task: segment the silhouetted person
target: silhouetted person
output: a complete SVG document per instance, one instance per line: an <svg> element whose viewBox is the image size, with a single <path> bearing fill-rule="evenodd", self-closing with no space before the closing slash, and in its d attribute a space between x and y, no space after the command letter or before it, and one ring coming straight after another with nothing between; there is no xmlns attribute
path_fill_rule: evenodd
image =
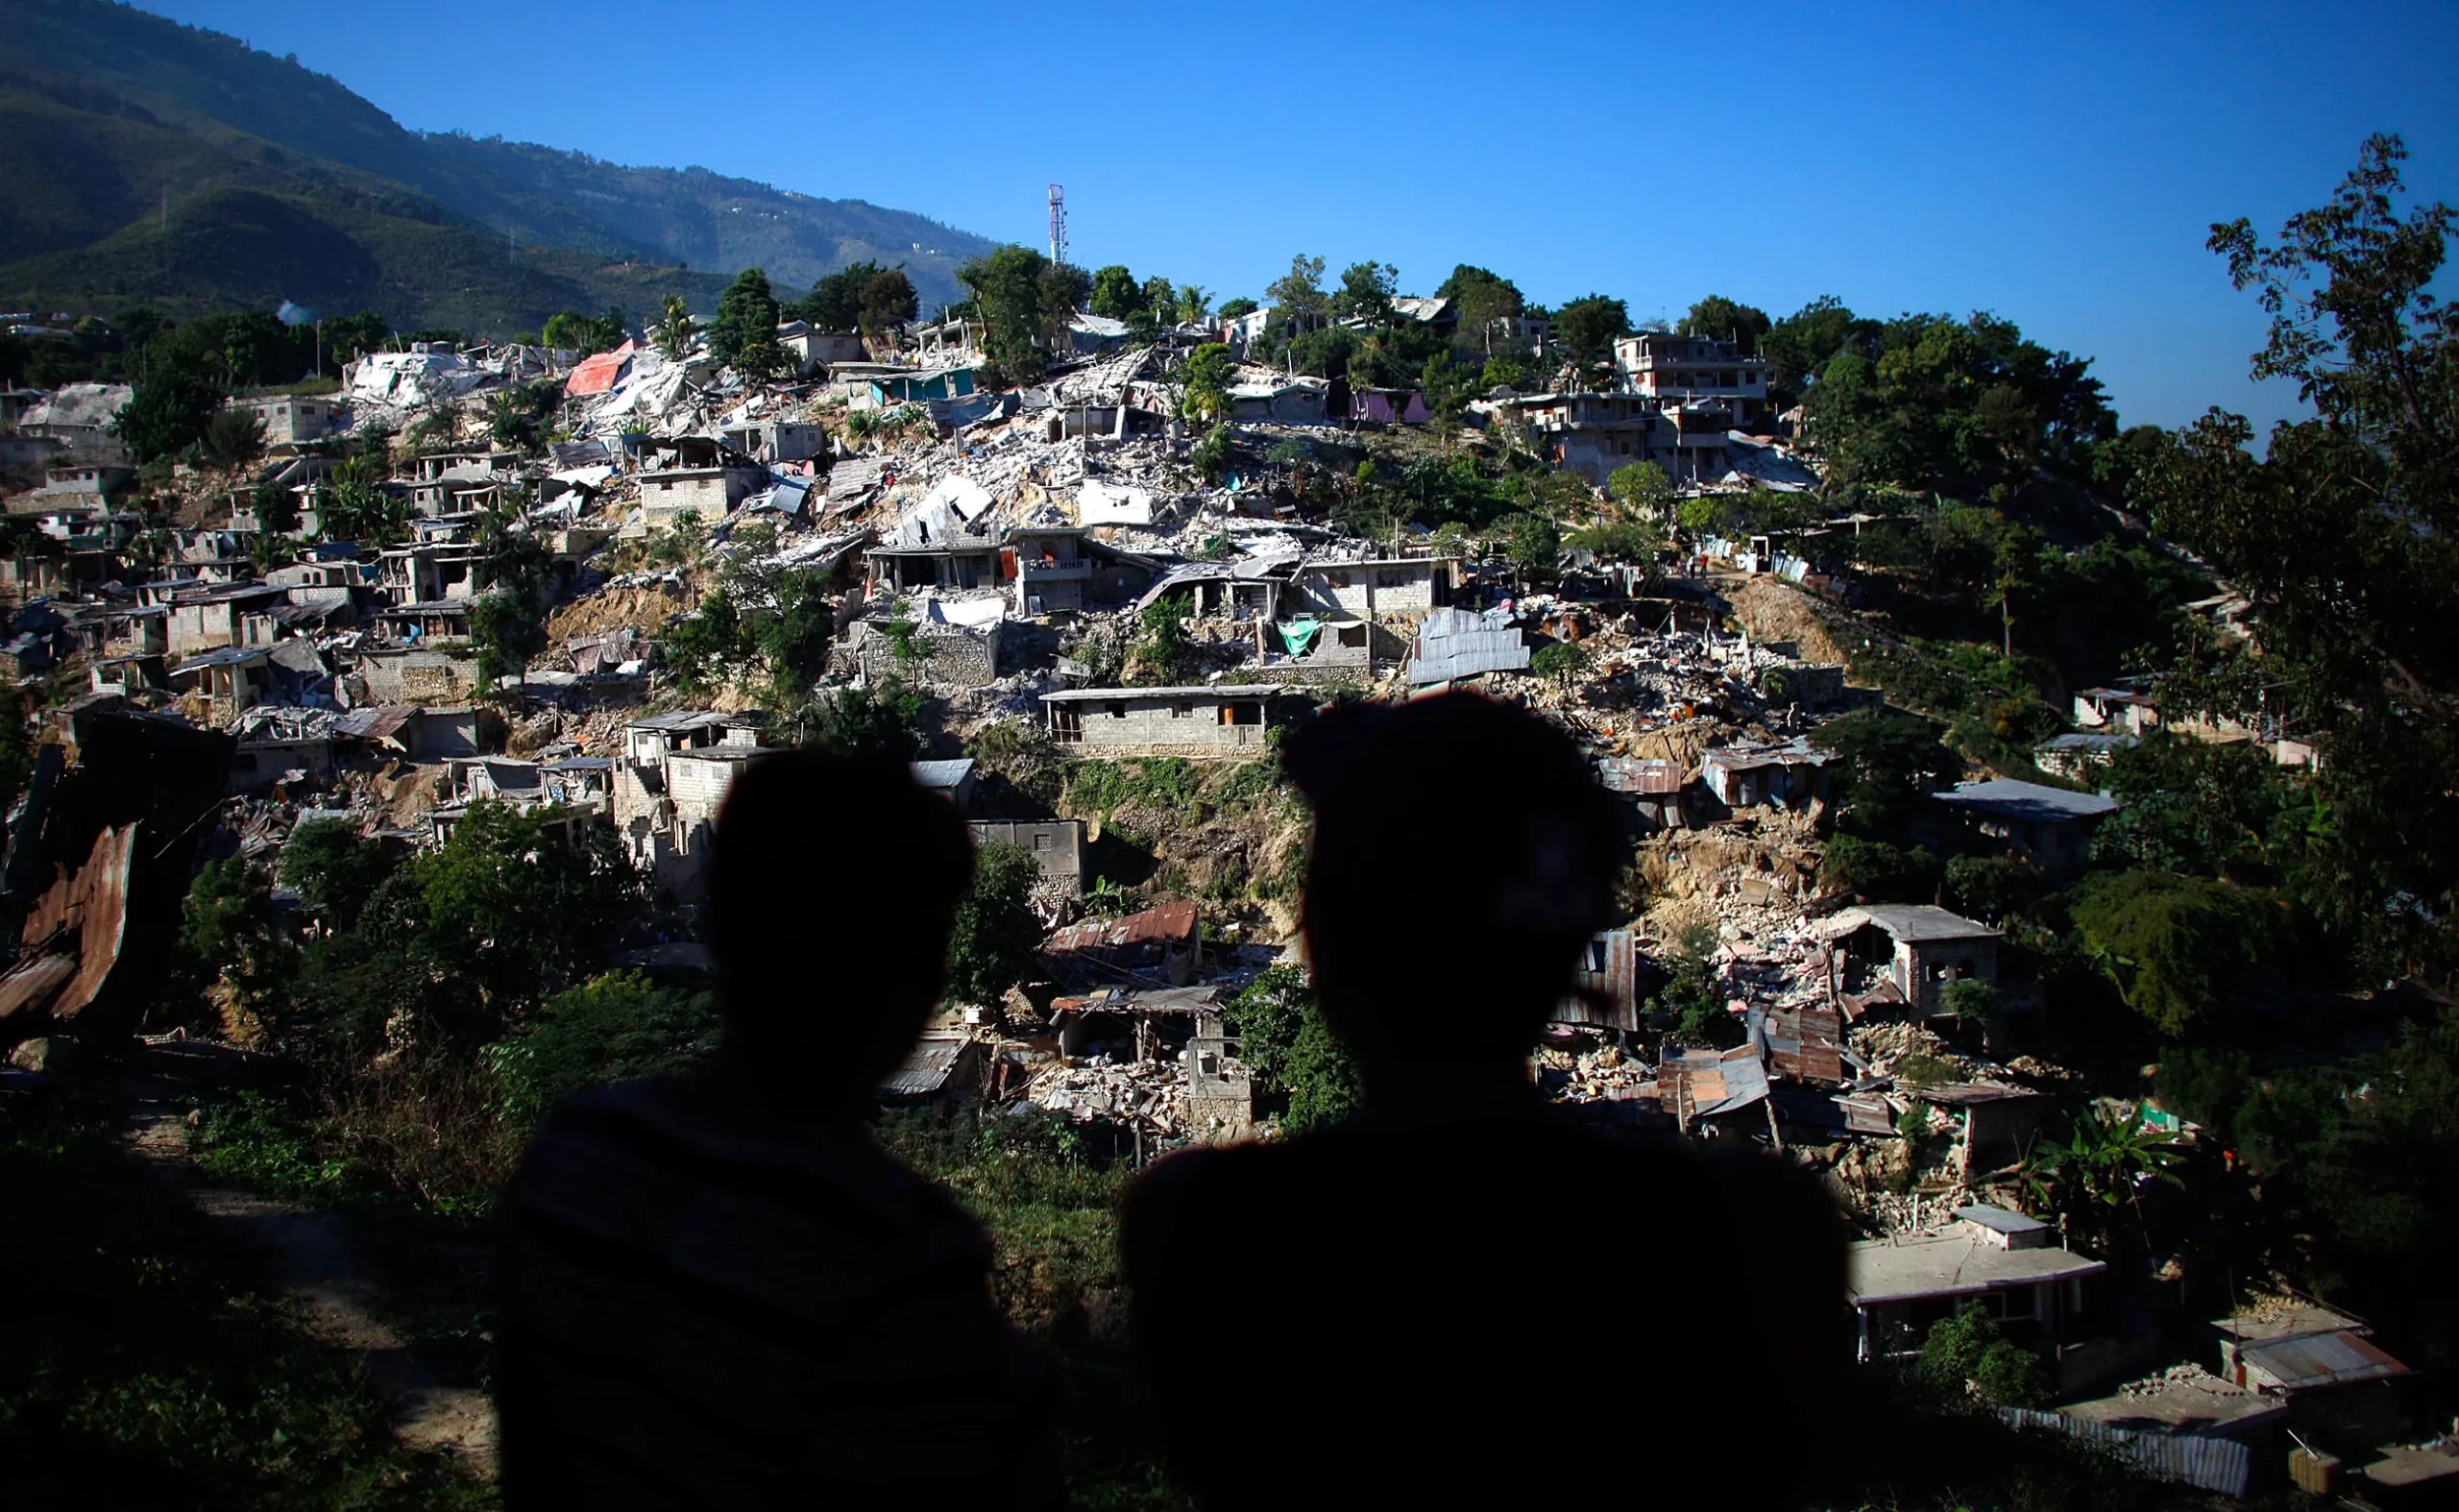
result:
<svg viewBox="0 0 2459 1512"><path fill-rule="evenodd" d="M1540 1098L1525 1060L1593 933L1612 923L1613 886L1629 852L1618 813L1569 739L1533 717L1472 695L1451 694L1398 706L1355 705L1329 713L1287 743L1285 767L1315 811L1303 920L1314 985L1328 1023L1352 1051L1365 1087L1360 1113L1342 1125L1282 1142L1186 1152L1160 1162L1131 1192L1121 1238L1139 1342L1177 1470L1207 1507L1503 1505L1728 1507L1777 1503L1815 1440L1832 1369L1843 1359L1841 1229L1814 1182L1771 1160L1635 1146L1586 1132Z"/></svg>
<svg viewBox="0 0 2459 1512"><path fill-rule="evenodd" d="M1040 1505L1054 1490L1042 1370L992 1299L988 1238L950 1197L878 1150L863 1129L876 1085L907 1054L941 990L951 920L973 866L970 841L952 806L914 784L905 767L794 750L755 759L739 775L717 822L710 903L723 1039L705 1073L612 1085L571 1098L545 1121L509 1189L499 1378L503 1488L512 1503L536 1507Z"/></svg>

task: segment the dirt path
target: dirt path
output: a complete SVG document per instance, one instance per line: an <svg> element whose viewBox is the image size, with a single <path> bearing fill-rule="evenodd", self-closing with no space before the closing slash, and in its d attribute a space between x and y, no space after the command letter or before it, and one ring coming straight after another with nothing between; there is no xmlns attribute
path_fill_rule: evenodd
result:
<svg viewBox="0 0 2459 1512"><path fill-rule="evenodd" d="M395 1401L394 1433L406 1448L450 1454L474 1476L492 1481L497 1470L497 1427L493 1407L481 1389L450 1381L444 1373L418 1359L387 1318L402 1312L365 1263L348 1216L207 1183L190 1158L182 1099L215 1083L227 1048L194 1041L148 1046L110 1086L128 1148L164 1182L177 1186L194 1209L239 1247L264 1256L272 1282L298 1306L306 1334L320 1343L360 1353L376 1387Z"/></svg>

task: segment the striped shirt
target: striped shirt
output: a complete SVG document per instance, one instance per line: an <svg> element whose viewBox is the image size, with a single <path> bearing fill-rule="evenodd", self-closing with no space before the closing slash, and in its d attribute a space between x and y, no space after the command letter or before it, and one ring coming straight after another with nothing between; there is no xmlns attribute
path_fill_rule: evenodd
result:
<svg viewBox="0 0 2459 1512"><path fill-rule="evenodd" d="M714 1083L658 1078L597 1088L566 1102L542 1126L508 1190L498 1386L505 1494L514 1505L634 1508L923 1504L986 1496L1035 1506L1055 1490L1043 1370L1029 1345L1001 1316L988 1284L992 1252L983 1229L943 1192L885 1155L856 1130L775 1127Z"/></svg>

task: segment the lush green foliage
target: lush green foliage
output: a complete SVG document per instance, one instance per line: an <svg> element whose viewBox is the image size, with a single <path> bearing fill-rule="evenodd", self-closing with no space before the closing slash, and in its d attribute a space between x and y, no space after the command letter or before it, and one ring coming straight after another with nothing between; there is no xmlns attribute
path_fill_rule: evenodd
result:
<svg viewBox="0 0 2459 1512"><path fill-rule="evenodd" d="M488 1046L487 1065L500 1085L504 1111L519 1124L531 1124L558 1100L586 1086L636 1077L683 1071L699 1063L715 1050L718 1026L711 995L659 988L638 973L617 972L592 979L546 1000L524 1033Z"/></svg>
<svg viewBox="0 0 2459 1512"><path fill-rule="evenodd" d="M802 739L805 744L820 745L848 754L912 761L923 752L923 740L919 726L929 703L923 694L890 679L872 686L848 686L814 699L802 716Z"/></svg>
<svg viewBox="0 0 2459 1512"><path fill-rule="evenodd" d="M2084 360L2028 342L2013 323L1981 313L1960 322L1946 315L1908 314L1870 329L1847 311L1813 308L1789 333L1782 324L1770 330L1771 347L1817 373L1805 401L1809 431L1827 464L1829 487L1886 483L1974 499L2012 500L2044 466L2088 477L2093 445L2116 436L2115 420ZM1806 348L1813 335L1835 337L1839 345L1816 356Z"/></svg>
<svg viewBox="0 0 2459 1512"><path fill-rule="evenodd" d="M2246 647L2214 638L2189 646L2161 686L2170 707L2238 719L2259 727L2272 719L2321 745L2325 761L2313 785L2314 819L2301 844L2299 889L2333 932L2384 971L2412 970L2447 986L2459 976L2459 793L2447 777L2459 761L2459 645L2446 625L2459 573L2459 317L2431 291L2444 264L2454 211L2439 203L2400 213L2402 143L2375 136L2331 203L2290 219L2277 245L2265 247L2245 220L2214 227L2211 244L2272 317L2271 339L2252 364L2255 377L2291 378L2315 408L2314 419L2276 426L2262 461L2248 452L2252 432L2244 419L2216 410L2150 455L2129 496L2261 608L2259 669Z"/></svg>
<svg viewBox="0 0 2459 1512"><path fill-rule="evenodd" d="M1984 1312L1973 1309L1934 1323L1921 1346L1916 1373L1925 1386L1942 1403L1990 1407L2041 1405L2051 1399L2050 1380L2037 1356L2006 1338Z"/></svg>
<svg viewBox="0 0 2459 1512"><path fill-rule="evenodd" d="M1268 969L1227 1006L1225 1016L1231 1031L1239 1036L1242 1056L1264 1087L1287 1099L1280 1126L1292 1134L1333 1125L1355 1111L1361 1096L1361 1085L1353 1060L1329 1028L1302 974L1295 968L1278 966Z"/></svg>
<svg viewBox="0 0 2459 1512"><path fill-rule="evenodd" d="M2244 975L2270 960L2285 932L2283 910L2276 896L2220 882L2159 872L2133 870L2095 875L2072 892L2072 915L2080 941L2127 1004L2165 1035L2178 1036L2194 1024L2228 1012L2232 992Z"/></svg>
<svg viewBox="0 0 2459 1512"><path fill-rule="evenodd" d="M775 329L779 319L779 306L763 269L751 266L740 273L719 299L717 316L708 332L711 358L759 380L780 376L791 365L791 359L777 338Z"/></svg>
<svg viewBox="0 0 2459 1512"><path fill-rule="evenodd" d="M1033 968L1042 931L1028 903L1040 877L1038 866L1031 851L1011 844L988 844L978 849L971 884L959 905L950 942L948 972L950 995L963 1002L994 1007Z"/></svg>
<svg viewBox="0 0 2459 1512"><path fill-rule="evenodd" d="M346 818L321 818L301 823L293 829L280 853L280 881L298 893L303 906L332 929L345 931L354 927L360 912L377 888L395 868L395 860L378 841L361 837L354 822Z"/></svg>

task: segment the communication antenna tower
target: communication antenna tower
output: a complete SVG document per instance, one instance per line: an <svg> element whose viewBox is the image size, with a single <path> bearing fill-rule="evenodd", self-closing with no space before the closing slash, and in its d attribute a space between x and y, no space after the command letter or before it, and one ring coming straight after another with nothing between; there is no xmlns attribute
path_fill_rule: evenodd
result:
<svg viewBox="0 0 2459 1512"><path fill-rule="evenodd" d="M1065 203L1062 184L1052 183L1048 187L1048 202L1050 259L1054 264L1065 264L1067 246Z"/></svg>

